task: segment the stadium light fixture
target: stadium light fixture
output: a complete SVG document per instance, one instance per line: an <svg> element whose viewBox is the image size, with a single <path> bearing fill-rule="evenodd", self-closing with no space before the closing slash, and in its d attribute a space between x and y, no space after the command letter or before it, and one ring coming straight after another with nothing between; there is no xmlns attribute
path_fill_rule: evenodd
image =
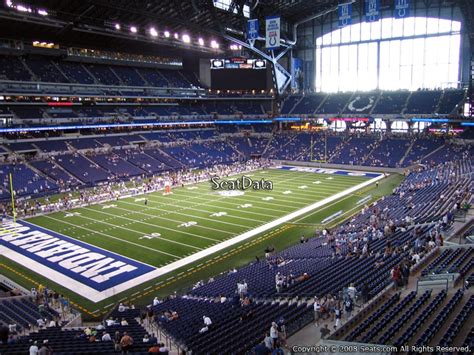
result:
<svg viewBox="0 0 474 355"><path fill-rule="evenodd" d="M5 2L7 7L13 7L13 2L10 0L6 0Z"/></svg>
<svg viewBox="0 0 474 355"><path fill-rule="evenodd" d="M22 5L17 5L16 9L21 12L30 12L32 11L31 8L28 8Z"/></svg>
<svg viewBox="0 0 474 355"><path fill-rule="evenodd" d="M116 30L120 30L121 29L121 25L118 23L117 22L114 26L114 27Z"/></svg>
<svg viewBox="0 0 474 355"><path fill-rule="evenodd" d="M130 32L135 33L137 33L138 29L137 31L137 27L133 26L130 27Z"/></svg>
<svg viewBox="0 0 474 355"><path fill-rule="evenodd" d="M47 11L42 9L38 9L37 12L39 15L44 16L48 16L48 12Z"/></svg>
<svg viewBox="0 0 474 355"><path fill-rule="evenodd" d="M191 39L189 35L188 34L184 34L182 37L183 42L188 43L192 42L191 41Z"/></svg>
<svg viewBox="0 0 474 355"><path fill-rule="evenodd" d="M169 31L165 31L164 34L165 37L168 38L170 37L170 32Z"/></svg>
<svg viewBox="0 0 474 355"><path fill-rule="evenodd" d="M178 33L174 33L174 37L175 39L179 39L179 34Z"/></svg>
<svg viewBox="0 0 474 355"><path fill-rule="evenodd" d="M158 35L158 34L157 30L153 27L152 26L149 30L150 35L153 37L157 37Z"/></svg>
<svg viewBox="0 0 474 355"><path fill-rule="evenodd" d="M198 42L200 46L204 46L204 42L203 38L199 38L198 41Z"/></svg>
<svg viewBox="0 0 474 355"><path fill-rule="evenodd" d="M211 48L217 49L219 48L219 44L214 40L212 40L211 43Z"/></svg>

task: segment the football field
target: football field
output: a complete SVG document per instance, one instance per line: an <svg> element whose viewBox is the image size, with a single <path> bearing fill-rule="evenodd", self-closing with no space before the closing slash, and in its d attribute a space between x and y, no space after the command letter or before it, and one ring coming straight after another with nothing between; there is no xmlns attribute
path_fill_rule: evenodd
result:
<svg viewBox="0 0 474 355"><path fill-rule="evenodd" d="M154 266L160 267L253 229L366 181L367 177L355 176L343 176L306 172L272 169L243 174L255 180L265 179L273 182L273 190L218 191L212 190L209 181L173 189L173 194L165 196L160 192L74 209L28 219L28 222L80 240ZM145 198L149 201L145 206Z"/></svg>
<svg viewBox="0 0 474 355"><path fill-rule="evenodd" d="M360 191L382 178L382 174L284 166L274 169L260 170L226 178L232 180L244 175L256 181L263 179L272 182L273 190L213 190L211 182L207 181L173 189L172 194L166 196L160 191L39 216L4 225L0 241L0 250L6 258L29 270L26 274L33 277L36 273L90 302L98 303L138 288L153 281L157 285L182 274L200 270L205 260L221 258L233 247L231 255L248 247L287 228L289 224L301 224L313 231L329 224L332 216L342 218L360 207Z"/></svg>

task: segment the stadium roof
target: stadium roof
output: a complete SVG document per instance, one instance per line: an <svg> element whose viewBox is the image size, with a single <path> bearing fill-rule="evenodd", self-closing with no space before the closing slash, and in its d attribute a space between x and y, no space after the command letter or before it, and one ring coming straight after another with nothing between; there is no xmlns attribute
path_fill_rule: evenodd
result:
<svg viewBox="0 0 474 355"><path fill-rule="evenodd" d="M44 9L49 15L43 17L33 16L26 12L15 11L8 7L6 1L2 1L0 13L0 30L4 38L16 38L24 40L44 40L62 44L109 49L150 51L150 47L136 41L125 29L135 26L138 30L137 36L153 27L160 31L169 31L172 37L174 33L185 34L210 40L212 38L218 39L226 27L241 31L245 29L247 19L243 14L243 6L245 5L252 9L252 16L263 20L265 16L279 14L289 24L333 6L338 1L330 0L310 1L304 0L278 1L262 0L233 0L228 11L214 7L213 0L162 0L158 1L104 0L77 0L73 1L51 0L40 0L32 1L24 0L20 4L37 9ZM174 45L168 45L157 38L156 42L161 46L165 46L170 54L181 50ZM121 34L113 27L117 24L121 25Z"/></svg>
<svg viewBox="0 0 474 355"><path fill-rule="evenodd" d="M176 32L181 36L186 33L196 38L201 37L208 41L218 38L227 27L239 31L244 31L247 19L244 15L244 4L250 9L253 17L262 20L269 15L281 15L284 24L282 38L292 38L292 24L296 23L332 8L338 4L339 0L232 0L227 11L214 7L214 0L142 0L38 0L34 1L26 0L17 2L27 6L31 6L37 9L46 9L48 16L32 18L28 13L15 11L7 7L8 1L2 1L0 12L0 30L3 38L16 38L24 40L44 40L65 45L70 45L127 51L137 51L156 54L157 46L150 46L150 38L142 41L136 39L152 27L160 31L169 31L172 38ZM466 16L467 26L471 28L474 15L474 5L471 0L438 0L434 2L458 3ZM182 44L162 41L159 37L154 39L162 51L160 54L183 54ZM126 30L134 25L138 30L137 36L133 36ZM393 0L382 0L382 7L393 5ZM114 27L117 23L122 27L119 32ZM206 48L195 48L206 53ZM224 4L225 0L217 0ZM260 28L265 27L262 22ZM474 32L469 28L469 33Z"/></svg>

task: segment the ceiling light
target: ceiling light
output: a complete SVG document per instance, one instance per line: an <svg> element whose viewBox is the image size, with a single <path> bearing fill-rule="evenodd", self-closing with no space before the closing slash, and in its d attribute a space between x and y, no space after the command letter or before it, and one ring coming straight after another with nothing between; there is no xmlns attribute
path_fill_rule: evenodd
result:
<svg viewBox="0 0 474 355"><path fill-rule="evenodd" d="M165 37L168 38L170 37L170 32L169 31L165 31L164 34Z"/></svg>
<svg viewBox="0 0 474 355"><path fill-rule="evenodd" d="M137 28L135 26L131 26L130 28L130 32L135 33L137 33Z"/></svg>
<svg viewBox="0 0 474 355"><path fill-rule="evenodd" d="M46 10L40 9L36 11L38 12L37 13L42 16L47 16L48 14L48 12Z"/></svg>
<svg viewBox="0 0 474 355"><path fill-rule="evenodd" d="M199 38L198 41L199 45L203 46L204 44L204 40L201 38Z"/></svg>
<svg viewBox="0 0 474 355"><path fill-rule="evenodd" d="M114 26L114 27L116 30L120 30L121 29L121 25L118 23L117 22Z"/></svg>
<svg viewBox="0 0 474 355"><path fill-rule="evenodd" d="M188 43L192 42L191 41L190 36L188 34L184 34L182 37L183 42Z"/></svg>
<svg viewBox="0 0 474 355"><path fill-rule="evenodd" d="M151 36L156 37L158 36L158 33L154 27L150 28L149 32Z"/></svg>
<svg viewBox="0 0 474 355"><path fill-rule="evenodd" d="M175 39L179 39L179 34L178 33L174 33L174 37Z"/></svg>
<svg viewBox="0 0 474 355"><path fill-rule="evenodd" d="M24 7L26 6L21 5L17 5L16 9L21 12L31 12L31 9L29 8Z"/></svg>

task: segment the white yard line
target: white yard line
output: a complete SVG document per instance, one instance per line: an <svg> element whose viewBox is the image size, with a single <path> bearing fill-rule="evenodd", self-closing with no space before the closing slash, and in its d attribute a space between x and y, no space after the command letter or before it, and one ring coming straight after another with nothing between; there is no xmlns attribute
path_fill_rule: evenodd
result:
<svg viewBox="0 0 474 355"><path fill-rule="evenodd" d="M73 224L50 216L48 215L43 216L45 217L54 220L54 221L77 227L77 228L86 230L93 233L102 235L109 238L117 240L121 242L127 243L142 248L153 251L155 251L162 254L170 256L174 258L179 258L179 256L159 250L159 249L148 247L138 243L133 242L116 237L110 235L102 232L90 229L89 228L78 225Z"/></svg>
<svg viewBox="0 0 474 355"><path fill-rule="evenodd" d="M180 259L178 256L126 240L122 239L78 225L78 226L71 223L48 216L45 217L67 225L73 226L123 242L145 249L168 255L178 260L172 262L164 266L145 274L110 288L103 291L98 291L84 285L56 271L51 269L7 248L0 246L0 253L4 254L8 257L42 274L71 289L82 296L87 298L93 302L99 302L110 297L146 282L171 272L187 265L198 261L220 251L281 225L327 204L336 201L384 178L383 174L377 177L363 182L289 214L224 241Z"/></svg>
<svg viewBox="0 0 474 355"><path fill-rule="evenodd" d="M97 302L112 296L115 294L136 286L151 279L159 277L174 271L180 268L195 262L234 245L267 231L325 205L335 201L384 178L385 176L381 175L377 177L366 181L313 204L251 230L210 247L191 255L170 263L145 275L129 281L125 283L103 291L97 295L93 295Z"/></svg>
<svg viewBox="0 0 474 355"><path fill-rule="evenodd" d="M100 213L111 216L115 216L115 218L121 218L132 222L124 225L135 224L142 224L153 227L160 228L166 228L159 224L144 222L145 221L152 220L158 218L170 221L163 217L159 217L141 212L136 211L136 213L148 216L149 218L139 220L131 218L120 216L122 215L114 215L114 214L90 208L83 208L85 209L94 212ZM223 231L218 229L203 226L198 224L192 227L199 227L208 229L220 232L220 233L235 234L235 233L227 231ZM203 237L201 238L216 241L220 241L213 238ZM170 229L177 233L181 233L182 231L178 229ZM197 219L198 217L192 215L188 215L189 218ZM112 208L126 211L130 211L125 209L117 207ZM118 228L123 228L113 224L105 223L114 226ZM186 223L184 222L177 222L180 223ZM96 222L102 222L102 220ZM244 225L239 227L245 227ZM81 217L82 216L76 216Z"/></svg>
<svg viewBox="0 0 474 355"><path fill-rule="evenodd" d="M243 228L248 228L248 226L243 225L224 221L218 218L214 218L202 217L194 215L178 212L180 210L167 210L148 205L148 209L166 212L166 213L158 215L151 215L142 211L136 211L135 213L144 215L148 216L159 217L170 214L176 214L188 217L192 219L200 219L210 221L213 223L219 223L238 227ZM142 206L135 203L120 201L121 202L129 205L138 206ZM125 211L130 211L129 209L125 209L120 207L115 207L112 209L117 209ZM191 210L191 207L182 207L181 210ZM201 213L204 211L193 208L192 210L200 211ZM260 223L264 223L264 221L255 221ZM195 207L195 205L192 206ZM206 203L201 203L204 204Z"/></svg>
<svg viewBox="0 0 474 355"><path fill-rule="evenodd" d="M119 225L106 222L82 215L74 217L77 218L83 218L110 226L110 230L117 229L122 229L127 230L142 236L148 235L148 233L143 233L136 230L125 227L127 225L138 223L146 225L151 226L158 229L164 229L169 230L175 233L184 234L203 239L209 240L215 242L219 242L220 240L195 234L193 233L167 227L160 225L152 224L145 222L139 221L132 219L115 215L115 218L121 218L130 221L130 223ZM188 244L178 242L165 238L160 237L159 239L173 243L193 248L198 248ZM92 210L94 212L99 212L106 215L112 216L114 214L107 213L105 212L87 208L88 210ZM80 228L81 228L81 225L76 225Z"/></svg>

